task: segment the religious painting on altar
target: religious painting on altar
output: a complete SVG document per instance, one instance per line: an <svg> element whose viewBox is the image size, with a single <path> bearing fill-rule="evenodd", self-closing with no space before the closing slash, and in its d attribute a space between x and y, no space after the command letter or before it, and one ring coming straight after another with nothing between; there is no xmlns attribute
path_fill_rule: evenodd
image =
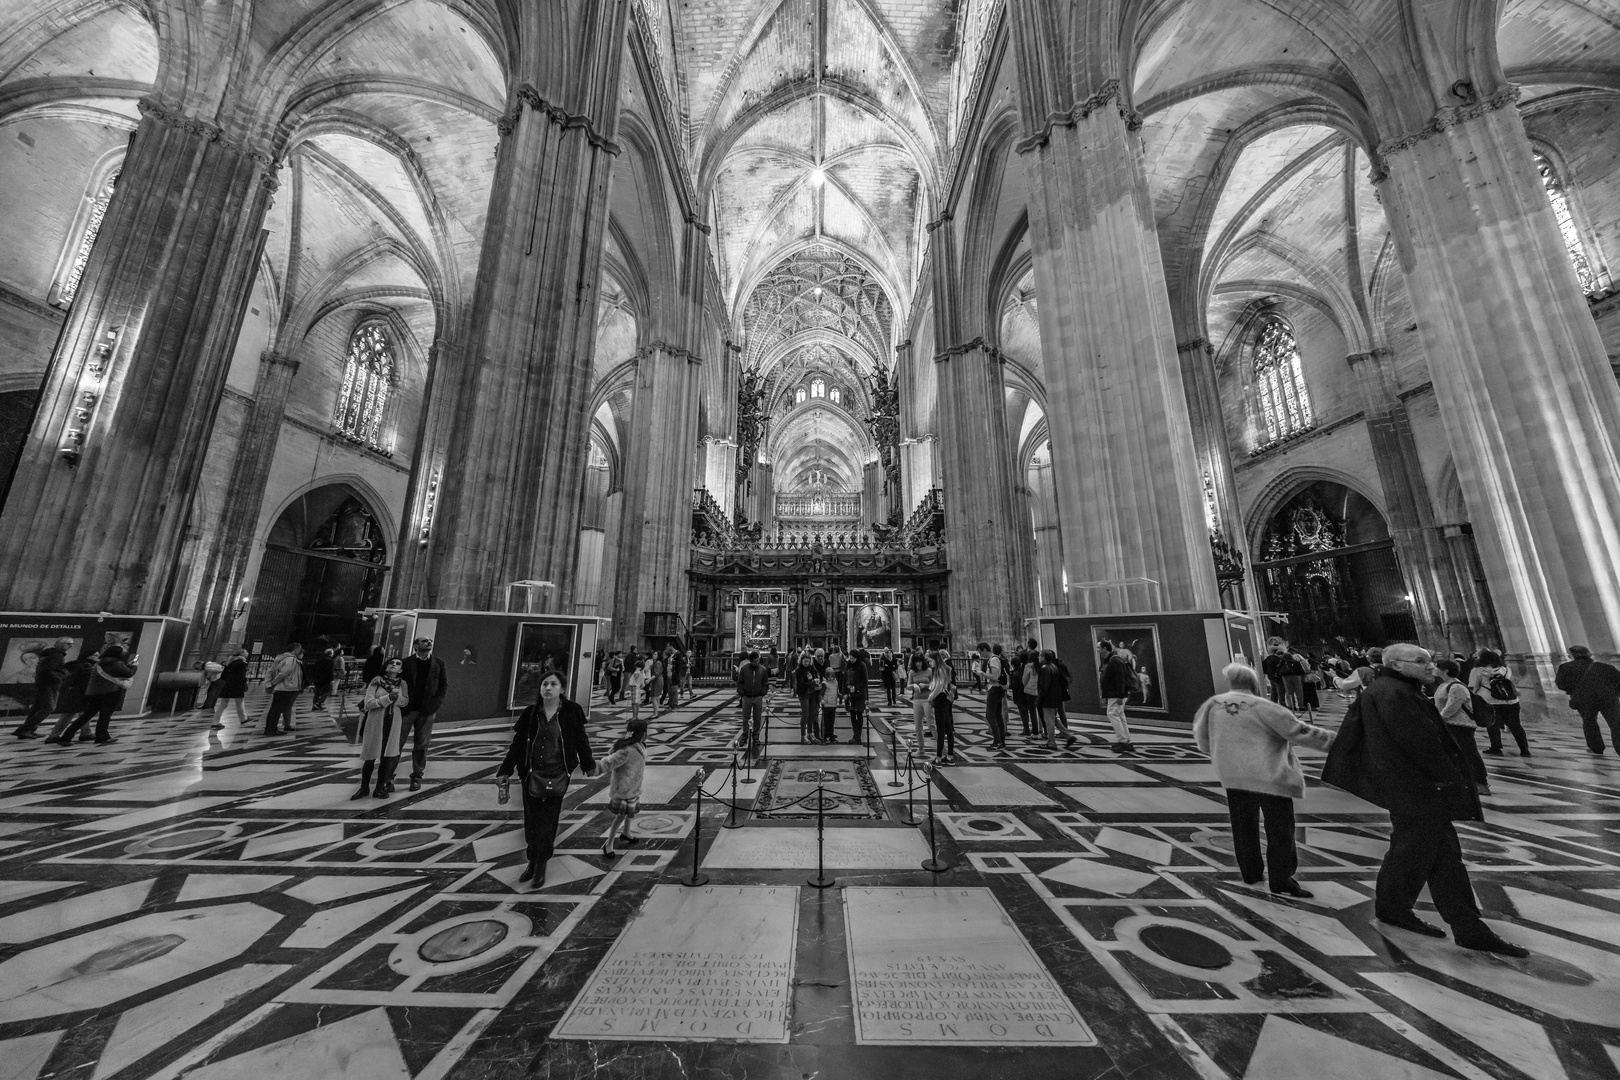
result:
<svg viewBox="0 0 1620 1080"><path fill-rule="evenodd" d="M535 623L525 622L518 625L518 638L512 673L508 707L516 711L540 701L540 684L545 675L554 671L563 673L565 678L564 696L573 697L567 682L569 670L573 663L575 638L578 627L571 623Z"/></svg>
<svg viewBox="0 0 1620 1080"><path fill-rule="evenodd" d="M896 630L899 620L899 605L867 603L849 605L849 617L847 643L849 649L864 648L874 652L896 647Z"/></svg>
<svg viewBox="0 0 1620 1080"><path fill-rule="evenodd" d="M1100 697L1100 654L1095 646L1103 640L1111 641L1117 650L1124 650L1141 683L1141 689L1126 699L1126 707L1159 711L1169 711L1164 690L1162 653L1157 626L1150 624L1125 624L1121 625L1095 625L1091 627L1095 676L1098 680Z"/></svg>
<svg viewBox="0 0 1620 1080"><path fill-rule="evenodd" d="M781 606L739 606L737 610L738 642L737 651L741 653L756 650L766 654L774 647L781 651L786 650L785 629L785 608Z"/></svg>

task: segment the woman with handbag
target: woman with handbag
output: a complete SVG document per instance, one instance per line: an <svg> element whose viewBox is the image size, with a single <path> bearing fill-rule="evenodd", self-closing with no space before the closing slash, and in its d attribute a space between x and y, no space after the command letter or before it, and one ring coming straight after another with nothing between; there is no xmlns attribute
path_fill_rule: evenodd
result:
<svg viewBox="0 0 1620 1080"><path fill-rule="evenodd" d="M936 749L935 765L953 765L957 763L954 754L954 728L953 703L957 696L957 689L954 668L947 653L940 649L930 654L931 668L927 692L934 716Z"/></svg>
<svg viewBox="0 0 1620 1080"><path fill-rule="evenodd" d="M571 774L576 768L589 776L596 768L586 731L584 712L578 704L562 696L567 681L564 673L549 670L540 680L541 701L526 708L516 721L511 745L496 775L503 803L514 771L522 781L522 797L528 865L517 881L544 883L546 865L552 855L563 801Z"/></svg>
<svg viewBox="0 0 1620 1080"><path fill-rule="evenodd" d="M1460 667L1454 660L1446 659L1435 662L1440 679L1433 693L1433 699L1446 726L1446 730L1458 747L1469 766L1477 789L1483 794L1489 794L1489 776L1477 745L1475 736L1476 720L1474 714L1478 709L1468 688L1459 678Z"/></svg>
<svg viewBox="0 0 1620 1080"><path fill-rule="evenodd" d="M139 656L128 655L121 645L110 645L103 649L91 670L83 699L83 712L73 720L56 740L59 745L66 746L93 715L97 718L94 741L99 745L118 741L109 734L110 719L122 704L125 691L132 685Z"/></svg>
<svg viewBox="0 0 1620 1080"><path fill-rule="evenodd" d="M360 787L350 798L354 801L370 794L375 798L384 798L394 790L392 780L400 758L404 713L410 702L409 691L402 678L403 660L391 657L384 663L381 673L368 684L361 700L362 719L359 734L362 761ZM377 774L375 788L371 784L374 768Z"/></svg>

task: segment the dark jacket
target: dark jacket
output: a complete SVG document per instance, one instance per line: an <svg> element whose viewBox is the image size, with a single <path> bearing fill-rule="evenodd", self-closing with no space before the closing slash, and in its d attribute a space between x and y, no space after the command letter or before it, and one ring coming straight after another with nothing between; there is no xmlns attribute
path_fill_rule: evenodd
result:
<svg viewBox="0 0 1620 1080"><path fill-rule="evenodd" d="M361 677L364 684L369 685L372 680L380 676L386 663L386 658L380 648L376 648L367 658L362 667Z"/></svg>
<svg viewBox="0 0 1620 1080"><path fill-rule="evenodd" d="M333 657L329 651L323 650L313 655L305 665L306 680L310 683L319 685L333 681L335 672Z"/></svg>
<svg viewBox="0 0 1620 1080"><path fill-rule="evenodd" d="M588 774L595 770L595 762L585 728L585 715L578 703L565 698L560 701L557 716L561 729L565 767L570 774L577 768ZM537 703L527 707L516 720L511 744L503 761L497 772L497 776L510 776L515 770L520 778L526 779L529 771L531 745L538 732L538 726L543 715L542 705Z"/></svg>
<svg viewBox="0 0 1620 1080"><path fill-rule="evenodd" d="M770 672L763 664L752 661L745 661L738 670L737 679L739 694L745 697L761 697L767 694L769 689Z"/></svg>
<svg viewBox="0 0 1620 1080"><path fill-rule="evenodd" d="M413 713L436 713L442 704L448 688L447 669L442 659L436 656L429 657L427 661L423 661L413 654L404 659L401 678L410 690L410 706L407 711Z"/></svg>
<svg viewBox="0 0 1620 1080"><path fill-rule="evenodd" d="M1620 696L1620 670L1612 665L1589 658L1568 661L1556 670L1555 685L1570 696L1570 705L1578 711L1595 710L1605 705L1612 705Z"/></svg>
<svg viewBox="0 0 1620 1080"><path fill-rule="evenodd" d="M53 646L42 651L39 655L35 670L35 686L40 689L60 690L66 680L65 651Z"/></svg>
<svg viewBox="0 0 1620 1080"><path fill-rule="evenodd" d="M1276 678L1280 679L1286 676L1296 676L1304 674L1300 664L1291 654L1285 653L1268 653L1262 661L1262 671L1270 678Z"/></svg>
<svg viewBox="0 0 1620 1080"><path fill-rule="evenodd" d="M1039 691L1036 704L1041 708L1061 708L1064 698L1064 688L1062 675L1056 664L1044 664L1039 667Z"/></svg>
<svg viewBox="0 0 1620 1080"><path fill-rule="evenodd" d="M1132 692L1129 665L1118 652L1111 652L1102 663L1099 676L1100 694L1104 699L1115 698L1121 699L1128 698Z"/></svg>
<svg viewBox="0 0 1620 1080"><path fill-rule="evenodd" d="M1446 732L1438 710L1418 682L1382 668L1379 673L1350 706L1323 768L1322 780L1384 808L1392 814L1425 816L1446 820L1483 820L1481 805L1460 749Z"/></svg>
<svg viewBox="0 0 1620 1080"><path fill-rule="evenodd" d="M122 697L127 688L117 684L114 680L126 680L133 677L136 669L122 660L104 658L97 660L84 695L101 697L114 696Z"/></svg>
<svg viewBox="0 0 1620 1080"><path fill-rule="evenodd" d="M867 665L858 658L852 658L846 672L847 685L846 694L846 704L853 713L865 709L868 692L869 674Z"/></svg>
<svg viewBox="0 0 1620 1080"><path fill-rule="evenodd" d="M821 691L821 674L818 668L813 664L807 667L800 665L794 667L792 677L793 688L795 696L801 697L818 695Z"/></svg>
<svg viewBox="0 0 1620 1080"><path fill-rule="evenodd" d="M219 687L217 697L229 699L242 698L246 696L248 684L248 661L238 656L225 664L219 680Z"/></svg>

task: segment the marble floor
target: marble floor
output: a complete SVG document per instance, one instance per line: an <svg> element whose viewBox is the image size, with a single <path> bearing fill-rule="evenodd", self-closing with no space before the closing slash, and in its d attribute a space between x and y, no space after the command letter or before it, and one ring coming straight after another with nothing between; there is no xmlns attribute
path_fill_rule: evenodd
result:
<svg viewBox="0 0 1620 1080"><path fill-rule="evenodd" d="M1492 758L1488 822L1462 830L1475 884L1493 926L1533 951L1524 962L1479 955L1371 922L1371 884L1387 840L1387 818L1375 808L1315 783L1300 808L1301 878L1315 898L1293 902L1241 885L1218 784L1184 729L1140 725L1134 755L1116 755L1098 718L1081 718L1074 751L1050 752L1013 737L1005 754L989 750L979 695L966 694L957 715L961 763L932 782L907 768L909 711L880 709L869 745L799 746L793 702L779 699L770 766L733 770L734 700L711 689L654 721L646 797L631 849L610 862L598 850L609 819L600 781L574 783L564 808L557 856L540 888L518 885L523 860L519 813L496 802L492 776L507 739L504 720L441 728L423 790L353 803L352 725L301 706L291 738L210 726L200 713L118 722L118 744L61 748L0 737L0 1080L265 1077L398 1078L1068 1078L1620 1080L1620 759L1589 757L1572 723L1532 728L1534 758ZM625 715L616 707L593 715L592 740L605 747ZM770 805L754 796L774 774Z"/></svg>

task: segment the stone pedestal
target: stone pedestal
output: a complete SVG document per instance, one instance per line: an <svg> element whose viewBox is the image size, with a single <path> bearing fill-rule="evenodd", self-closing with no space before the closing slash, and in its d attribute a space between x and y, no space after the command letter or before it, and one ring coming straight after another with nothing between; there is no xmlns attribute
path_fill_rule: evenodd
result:
<svg viewBox="0 0 1620 1080"><path fill-rule="evenodd" d="M32 429L19 459L0 522L0 605L13 610L167 613L176 605L184 536L204 457L262 245L262 222L274 184L272 160L263 151L231 141L212 125L142 101L142 118L51 362Z"/></svg>
<svg viewBox="0 0 1620 1080"><path fill-rule="evenodd" d="M1118 85L1111 85L1020 145L1030 183L1030 234L1037 287L1054 475L1069 583L1149 579L1158 585L1070 591L1069 610L1208 610L1218 604L1199 475L1139 140L1117 104Z"/></svg>
<svg viewBox="0 0 1620 1080"><path fill-rule="evenodd" d="M687 611L694 461L698 414L699 368L704 359L687 350L659 342L645 348L635 361L637 367L626 454L624 503L613 602L613 640L623 645L639 643L643 611Z"/></svg>
<svg viewBox="0 0 1620 1080"><path fill-rule="evenodd" d="M1378 185L1392 228L1506 650L1518 666L1522 686L1538 677L1550 687L1552 667L1569 644L1585 644L1603 658L1620 653L1620 392L1533 163L1510 86L1476 106L1444 111L1428 127L1384 142L1377 153L1389 170Z"/></svg>
<svg viewBox="0 0 1620 1080"><path fill-rule="evenodd" d="M610 178L618 148L610 139L617 103L624 8L619 6L617 32L604 35L613 57L599 62L603 74L591 97L596 115L573 115L525 85L500 128L503 136L492 190L453 437L449 441L424 593L437 608L498 609L506 583L522 579L550 580L557 586L544 592L546 611L573 611L579 496L586 460L597 298Z"/></svg>
<svg viewBox="0 0 1620 1080"><path fill-rule="evenodd" d="M300 366L298 361L282 353L265 352L261 358L253 402L237 448L218 538L208 564L195 613L201 658L216 658L228 643L236 605L248 590L245 576L293 378Z"/></svg>

